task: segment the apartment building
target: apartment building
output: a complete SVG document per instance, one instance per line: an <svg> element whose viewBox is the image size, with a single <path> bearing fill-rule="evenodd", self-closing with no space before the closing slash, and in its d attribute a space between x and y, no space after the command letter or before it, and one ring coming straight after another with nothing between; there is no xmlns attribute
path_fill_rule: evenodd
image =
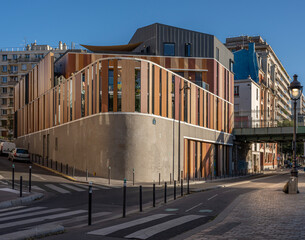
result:
<svg viewBox="0 0 305 240"><path fill-rule="evenodd" d="M1 49L0 52L0 136L6 138L11 137L13 133L12 130L13 123L14 103L14 96L13 96L15 84L26 74L49 52L54 52L54 57L57 58L61 56L68 49L66 43L59 42L58 48L54 48L48 45L37 45L36 41L33 43L24 47L26 48Z"/></svg>
<svg viewBox="0 0 305 240"><path fill-rule="evenodd" d="M259 119L258 124L254 127L275 127L286 120L291 120L291 103L288 88L290 82L290 78L288 74L273 50L270 45L259 36L249 37L251 36L240 36L242 37L227 38L225 44L234 54L235 64L234 62L235 83L237 83L241 80L245 79L249 76L259 85L260 89ZM277 167L277 144L271 143L263 143L259 145L261 169L273 168L273 169ZM249 108L248 111L258 111L255 109ZM235 115L239 115L236 111Z"/></svg>
<svg viewBox="0 0 305 240"><path fill-rule="evenodd" d="M215 36L160 24L154 24L138 29L128 44L117 46L93 46L83 45L92 53L82 53L68 52L56 61L52 72L53 60L51 53L38 63L25 79L20 81L15 88L15 132L17 145L28 148L33 155L33 160L56 168L54 162L64 165L69 173L72 168L80 172L88 170L89 174L106 177L110 166L112 178L132 180L134 170L137 181L156 181L160 178L166 181L190 178L197 179L218 177L231 174L235 169L232 168L233 120L233 72L229 69L233 62L233 55ZM35 71L44 72L35 76ZM54 80L55 70L58 81Z"/></svg>

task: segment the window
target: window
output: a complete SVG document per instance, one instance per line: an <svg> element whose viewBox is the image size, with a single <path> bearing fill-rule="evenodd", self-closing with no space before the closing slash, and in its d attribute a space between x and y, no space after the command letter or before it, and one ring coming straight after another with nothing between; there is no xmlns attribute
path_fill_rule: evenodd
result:
<svg viewBox="0 0 305 240"><path fill-rule="evenodd" d="M30 58L30 54L25 54L25 58L28 59Z"/></svg>
<svg viewBox="0 0 305 240"><path fill-rule="evenodd" d="M7 77L2 77L2 83L7 83Z"/></svg>
<svg viewBox="0 0 305 240"><path fill-rule="evenodd" d="M216 47L216 60L220 61L219 60L219 48Z"/></svg>
<svg viewBox="0 0 305 240"><path fill-rule="evenodd" d="M256 118L258 118L258 112L259 114L258 106L256 106Z"/></svg>
<svg viewBox="0 0 305 240"><path fill-rule="evenodd" d="M233 65L234 67L233 62L230 58L229 65L229 69L232 73L233 71Z"/></svg>
<svg viewBox="0 0 305 240"><path fill-rule="evenodd" d="M166 56L175 56L175 43L164 43L163 46L163 55Z"/></svg>
<svg viewBox="0 0 305 240"><path fill-rule="evenodd" d="M234 96L239 96L239 86L234 86Z"/></svg>
<svg viewBox="0 0 305 240"><path fill-rule="evenodd" d="M113 93L114 85L113 87L114 76L114 72L113 70L109 70L108 73L108 110L109 112L113 111Z"/></svg>
<svg viewBox="0 0 305 240"><path fill-rule="evenodd" d="M25 71L26 69L27 71L27 65L26 64L22 64L22 65L21 69Z"/></svg>
<svg viewBox="0 0 305 240"><path fill-rule="evenodd" d="M13 54L13 59L16 60L17 60L17 55L15 54Z"/></svg>
<svg viewBox="0 0 305 240"><path fill-rule="evenodd" d="M2 55L2 61L7 61L7 55Z"/></svg>
<svg viewBox="0 0 305 240"><path fill-rule="evenodd" d="M2 111L2 115L7 115L7 110L3 109Z"/></svg>
<svg viewBox="0 0 305 240"><path fill-rule="evenodd" d="M8 66L4 65L2 67L2 72L7 72L7 67Z"/></svg>
<svg viewBox="0 0 305 240"><path fill-rule="evenodd" d="M258 100L258 89L256 89L256 100Z"/></svg>
<svg viewBox="0 0 305 240"><path fill-rule="evenodd" d="M10 68L10 72L18 72L18 66L11 66Z"/></svg>
<svg viewBox="0 0 305 240"><path fill-rule="evenodd" d="M7 88L2 88L2 93L7 93Z"/></svg>
<svg viewBox="0 0 305 240"><path fill-rule="evenodd" d="M185 55L186 57L190 57L191 55L191 43L186 43L185 46Z"/></svg>
<svg viewBox="0 0 305 240"><path fill-rule="evenodd" d="M2 101L2 105L6 105L7 103L7 99L3 98Z"/></svg>

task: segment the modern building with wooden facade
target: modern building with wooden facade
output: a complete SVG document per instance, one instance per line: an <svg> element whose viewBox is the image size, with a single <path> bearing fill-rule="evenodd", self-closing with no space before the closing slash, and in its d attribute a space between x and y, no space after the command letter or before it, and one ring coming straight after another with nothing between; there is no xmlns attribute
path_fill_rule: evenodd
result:
<svg viewBox="0 0 305 240"><path fill-rule="evenodd" d="M156 182L161 174L161 180L188 178L208 178L217 176L230 175L236 166L232 163L232 133L234 121L233 90L234 75L229 68L233 61L233 54L222 45L214 36L159 24L153 24L137 31L132 39L138 36L135 43L118 46L86 46L92 53L82 53L68 52L54 63L52 52L48 55L21 81L15 86L15 135L17 145L28 148L31 153L42 158L55 168L55 162L84 172L103 177L108 177L108 170L111 166L111 176L116 179L126 178L131 180L134 170L136 181ZM163 28L162 33L166 35L166 31L178 36L189 36L182 42L177 41L174 35L156 47L148 45L145 39L137 35L146 28ZM197 46L208 56L197 56ZM185 50L183 54L178 50L179 46ZM155 32L155 39L160 36Z"/></svg>

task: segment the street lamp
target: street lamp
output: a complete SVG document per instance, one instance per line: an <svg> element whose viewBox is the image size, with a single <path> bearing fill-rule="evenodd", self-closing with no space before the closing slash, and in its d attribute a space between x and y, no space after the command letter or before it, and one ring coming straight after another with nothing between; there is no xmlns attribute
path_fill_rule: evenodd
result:
<svg viewBox="0 0 305 240"><path fill-rule="evenodd" d="M302 87L300 83L297 79L298 77L299 76L295 74L293 77L295 79L290 83L289 90L290 96L293 101L294 99L294 120L293 139L293 167L291 171L291 176L294 177L298 177L298 171L296 167L296 111L297 101L300 97L302 93L303 85Z"/></svg>
<svg viewBox="0 0 305 240"><path fill-rule="evenodd" d="M187 83L188 82L184 82L184 85L181 89L181 81L184 79L180 79L179 90L179 114L178 131L178 183L180 180L181 175L180 170L180 129L181 113L181 92L184 90L189 90L190 88Z"/></svg>

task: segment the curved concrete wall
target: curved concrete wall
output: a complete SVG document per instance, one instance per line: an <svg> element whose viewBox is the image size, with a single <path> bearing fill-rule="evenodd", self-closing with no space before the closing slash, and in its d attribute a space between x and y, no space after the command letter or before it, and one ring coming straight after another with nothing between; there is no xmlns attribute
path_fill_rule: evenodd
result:
<svg viewBox="0 0 305 240"><path fill-rule="evenodd" d="M97 176L108 178L108 166L111 166L111 176L115 179L123 179L132 180L132 173L134 168L136 181L157 182L159 178L159 172L161 175L161 180L169 181L170 174L174 175L176 180L178 175L177 165L178 157L178 122L174 120L147 114L135 113L100 113L42 131L20 137L16 141L17 146L28 148L31 153L43 156L43 136L49 134L49 154L48 158L62 163L83 171L88 170L90 174L96 173ZM181 147L180 157L181 165L181 170L183 170L184 143L183 138L192 138L213 143L228 144L232 144L232 135L196 126L181 122L181 137L180 141ZM45 157L47 151L45 147Z"/></svg>

